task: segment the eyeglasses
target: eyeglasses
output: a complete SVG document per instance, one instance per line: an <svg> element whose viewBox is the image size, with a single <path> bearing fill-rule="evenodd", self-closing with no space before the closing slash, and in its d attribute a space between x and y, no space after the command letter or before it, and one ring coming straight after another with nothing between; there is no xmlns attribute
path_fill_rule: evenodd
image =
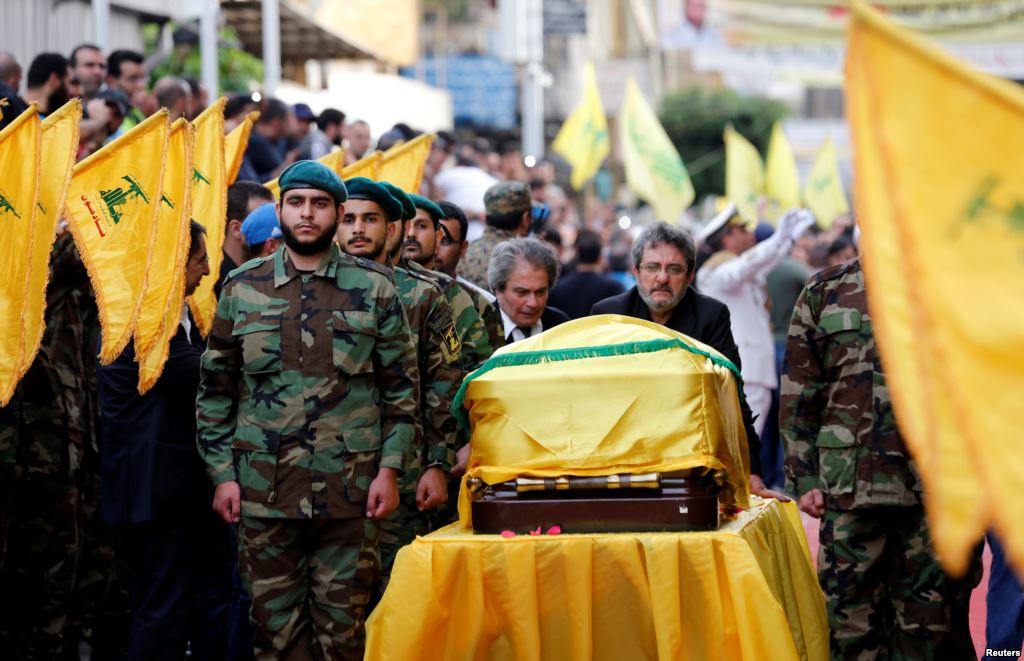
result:
<svg viewBox="0 0 1024 661"><path fill-rule="evenodd" d="M677 264L673 264L663 265L659 263L648 262L640 265L640 270L647 275L656 275L663 270L671 277L680 277L686 274L687 267Z"/></svg>

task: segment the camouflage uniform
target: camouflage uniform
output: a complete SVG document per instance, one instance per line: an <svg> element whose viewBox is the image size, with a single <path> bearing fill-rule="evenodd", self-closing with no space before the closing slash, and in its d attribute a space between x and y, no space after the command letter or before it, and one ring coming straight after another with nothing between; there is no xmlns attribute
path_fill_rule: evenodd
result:
<svg viewBox="0 0 1024 661"><path fill-rule="evenodd" d="M398 550L416 537L430 531L430 513L418 511L415 497L419 480L426 467L438 466L447 474L455 460L456 422L450 408L455 393L462 382L461 353L450 306L439 287L423 275L396 268L394 272L395 285L408 318L417 352L420 376L419 403L424 441L399 481L400 505L388 518L381 522L380 547L383 580L381 590L385 587Z"/></svg>
<svg viewBox="0 0 1024 661"><path fill-rule="evenodd" d="M225 283L203 360L197 409L200 451L215 485L234 480L240 484L242 516L239 526L240 569L251 593L257 659L362 657L364 611L380 568L377 548L378 522L364 518L369 487L381 466L402 471L418 435L415 391L418 386L418 368L408 324L390 276L382 266L344 255L334 245L313 273L299 273L282 247L274 255L243 264Z"/></svg>
<svg viewBox="0 0 1024 661"><path fill-rule="evenodd" d="M505 343L504 328L501 316L498 310L498 305L495 297L486 290L478 287L461 278L455 278L473 301L478 313L483 321L493 350L503 347Z"/></svg>
<svg viewBox="0 0 1024 661"><path fill-rule="evenodd" d="M487 279L487 270L491 253L496 245L505 241L517 238L518 234L512 231L504 230L490 226L486 226L481 236L468 244L465 254L458 263L456 271L458 276L485 290L490 291L490 286Z"/></svg>
<svg viewBox="0 0 1024 661"><path fill-rule="evenodd" d="M125 569L114 557L112 531L99 520L99 446L95 370L95 355L100 332L97 311L87 274L69 233L57 239L51 254L51 273L47 293L46 329L37 355L10 402L0 414L0 595L21 595L20 599L0 599L0 648L16 659L55 658L67 655L77 656L79 640L88 634L97 658L117 652L124 640L128 620L129 582Z"/></svg>
<svg viewBox="0 0 1024 661"><path fill-rule="evenodd" d="M981 577L978 562L967 578L957 581L947 577L933 555L925 519L918 473L900 435L876 347L859 258L818 274L809 281L797 302L790 326L782 385L780 426L785 448L788 487L801 496L814 488L823 491L826 509L820 527L819 580L827 596L833 659L876 659L974 658L967 618L968 595Z"/></svg>
<svg viewBox="0 0 1024 661"><path fill-rule="evenodd" d="M437 271L430 270L410 260L403 263L404 267L415 273L421 274L433 281L442 289L452 309L462 351L464 371L468 373L476 369L491 356L496 348L490 342L488 330L480 316L472 299L456 279Z"/></svg>

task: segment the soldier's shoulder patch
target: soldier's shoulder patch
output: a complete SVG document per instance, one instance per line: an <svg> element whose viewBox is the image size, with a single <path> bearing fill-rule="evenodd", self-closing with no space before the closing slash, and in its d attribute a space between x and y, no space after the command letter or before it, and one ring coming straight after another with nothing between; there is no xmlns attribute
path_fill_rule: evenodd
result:
<svg viewBox="0 0 1024 661"><path fill-rule="evenodd" d="M341 253L342 264L350 264L379 274L385 277L393 283L394 277L390 269L386 266L371 260L356 256L350 255L346 253Z"/></svg>
<svg viewBox="0 0 1024 661"><path fill-rule="evenodd" d="M449 322L442 330L442 347L449 363L454 362L460 358L462 346L457 332L453 322Z"/></svg>
<svg viewBox="0 0 1024 661"><path fill-rule="evenodd" d="M417 272L439 284L442 288L447 286L455 280L444 273L435 270L429 269L418 263L414 262L410 262L411 269L409 270Z"/></svg>
<svg viewBox="0 0 1024 661"><path fill-rule="evenodd" d="M269 264L271 269L273 268L273 255L269 255L250 259L229 272L225 281L225 285L230 281L238 278L249 272L256 272L262 266Z"/></svg>
<svg viewBox="0 0 1024 661"><path fill-rule="evenodd" d="M443 296L444 291L438 282L427 274L420 271L407 270L406 273L412 278L423 283L429 289Z"/></svg>

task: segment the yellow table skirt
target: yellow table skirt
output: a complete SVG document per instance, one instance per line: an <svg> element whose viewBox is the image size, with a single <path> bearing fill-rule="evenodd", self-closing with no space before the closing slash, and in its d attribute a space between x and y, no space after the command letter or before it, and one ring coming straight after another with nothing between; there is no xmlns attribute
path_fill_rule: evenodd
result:
<svg viewBox="0 0 1024 661"><path fill-rule="evenodd" d="M824 603L795 504L752 498L753 507L715 532L601 534L503 537L471 534L456 524L420 538L399 552L387 592L367 623L367 659L507 659L512 660L551 659L695 659L827 659L828 631Z"/></svg>

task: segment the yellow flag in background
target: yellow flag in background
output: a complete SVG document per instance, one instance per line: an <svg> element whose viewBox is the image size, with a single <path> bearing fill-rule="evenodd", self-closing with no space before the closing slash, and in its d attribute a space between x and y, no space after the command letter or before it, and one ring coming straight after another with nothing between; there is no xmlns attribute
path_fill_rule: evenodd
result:
<svg viewBox="0 0 1024 661"><path fill-rule="evenodd" d="M226 170L226 180L229 186L235 182L243 162L252 128L261 113L253 111L249 113L239 124L226 135L224 146Z"/></svg>
<svg viewBox="0 0 1024 661"><path fill-rule="evenodd" d="M799 176L792 150L780 122L776 122L773 127L765 162L765 179L764 192L772 208L770 215L775 221L783 210L800 206L801 197Z"/></svg>
<svg viewBox="0 0 1024 661"><path fill-rule="evenodd" d="M19 372L23 375L34 359L45 329L46 290L49 278L49 266L50 254L56 234L56 224L63 208L79 143L79 124L82 114L82 105L80 99L73 99L50 114L42 124L41 173L36 216L33 234L29 278L23 322L25 342L21 356Z"/></svg>
<svg viewBox="0 0 1024 661"><path fill-rule="evenodd" d="M177 331L184 303L184 270L189 244L189 228L191 213L192 153L195 129L186 119L179 119L172 125L165 162L164 179L157 230L144 298L134 336L136 359L139 365L138 393L144 394L157 382L167 358L170 340Z"/></svg>
<svg viewBox="0 0 1024 661"><path fill-rule="evenodd" d="M849 212L849 206L839 173L835 148L830 137L826 139L816 156L804 187L804 198L807 205L814 213L820 226L824 228L831 227L836 217Z"/></svg>
<svg viewBox="0 0 1024 661"><path fill-rule="evenodd" d="M341 173L342 179L347 179L357 177L364 177L373 180L380 180L380 176L382 165L382 152L374 152L343 168Z"/></svg>
<svg viewBox="0 0 1024 661"><path fill-rule="evenodd" d="M387 181L409 193L419 193L425 163L430 151L435 136L431 134L423 134L409 141L395 146L384 152L382 156L379 180Z"/></svg>
<svg viewBox="0 0 1024 661"><path fill-rule="evenodd" d="M340 176L344 179L344 150L339 149L333 151L318 159L317 162L322 163L336 172ZM280 186L277 178L269 181L264 184L273 194L276 199L280 199ZM360 177L366 175L356 175Z"/></svg>
<svg viewBox="0 0 1024 661"><path fill-rule="evenodd" d="M223 255L222 249L226 228L227 186L224 143L225 145L223 108L227 99L221 97L195 119L196 136L193 156L192 217L205 227L207 248L211 275L202 279L199 286L190 299L190 307L197 326L204 337L209 333L217 303L213 288L218 281Z"/></svg>
<svg viewBox="0 0 1024 661"><path fill-rule="evenodd" d="M647 103L634 80L631 76L627 81L624 100L619 119L620 138L627 184L634 193L653 207L658 217L674 223L695 198L695 192L681 157L662 126L656 115Z"/></svg>
<svg viewBox="0 0 1024 661"><path fill-rule="evenodd" d="M584 97L563 124L552 145L552 149L566 160L572 166L571 181L572 187L578 190L588 181L594 177L610 152L610 142L605 114L602 105L593 64L587 63L584 72Z"/></svg>
<svg viewBox="0 0 1024 661"><path fill-rule="evenodd" d="M23 316L30 278L33 232L37 214L37 204L40 175L41 125L36 104L32 105L0 132L0 261L3 265L6 276L0 280L0 355L0 405L7 405L23 371L20 364L24 349Z"/></svg>
<svg viewBox="0 0 1024 661"><path fill-rule="evenodd" d="M1024 374L1024 300L1014 284L1024 279L1024 181L1017 175L1024 167L1024 93L1015 85L973 70L858 3L852 18L846 62L847 100L855 150L855 188L871 312L899 425L922 473L931 537L942 563L953 573L962 572L982 532L994 526L1018 575L1024 573L1024 503L1018 491L1024 475L1024 455L1019 450L1019 430L1024 419L1018 393Z"/></svg>
<svg viewBox="0 0 1024 661"><path fill-rule="evenodd" d="M758 207L758 199L763 191L764 183L764 168L760 154L754 146L728 124L724 130L726 182L726 197L736 203L739 214L747 221L755 221L759 220Z"/></svg>
<svg viewBox="0 0 1024 661"><path fill-rule="evenodd" d="M141 305L161 201L163 168L170 126L166 109L162 109L126 133L75 165L65 207L65 215L94 288L102 331L101 364L109 364L118 356L131 338Z"/></svg>

